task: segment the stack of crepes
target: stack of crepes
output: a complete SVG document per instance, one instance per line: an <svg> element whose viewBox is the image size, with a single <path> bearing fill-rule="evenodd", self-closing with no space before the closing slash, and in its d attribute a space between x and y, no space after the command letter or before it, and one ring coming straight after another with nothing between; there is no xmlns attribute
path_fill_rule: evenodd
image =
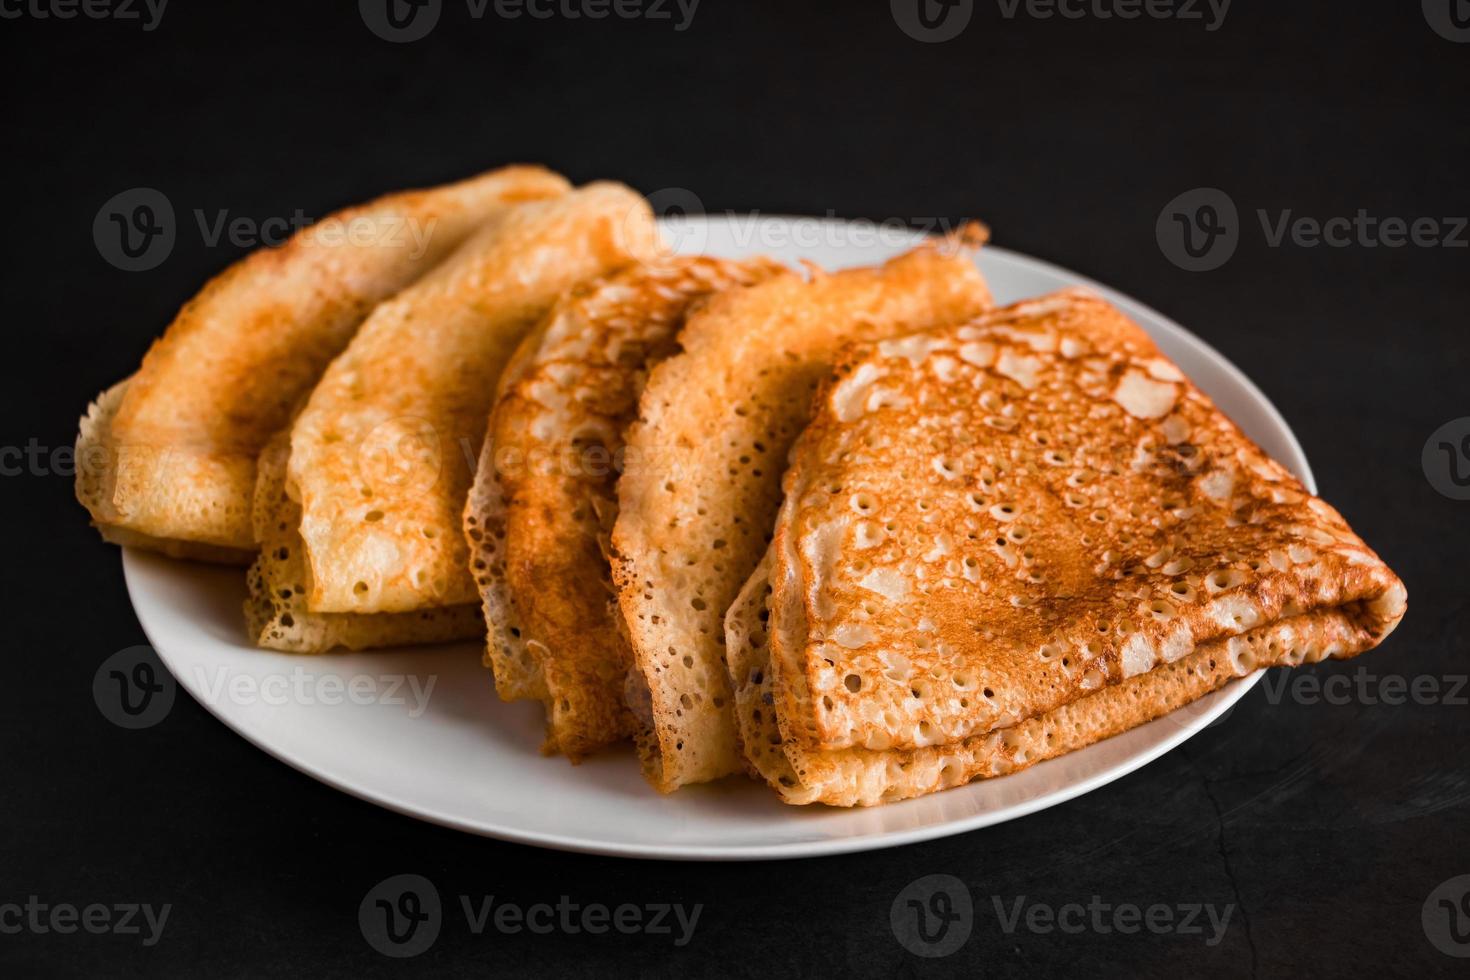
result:
<svg viewBox="0 0 1470 980"><path fill-rule="evenodd" d="M570 185L549 171L520 166L432 191L395 195L325 220L384 229L416 221L431 229L419 250L313 228L226 271L185 308L133 377L104 394L82 422L78 495L108 539L184 557L251 562L246 624L258 645L305 653L489 636L485 655L502 698L540 700L547 710L545 749L573 760L631 738L648 780L662 792L743 772L769 783L785 802L867 806L1017 770L1156 718L1260 667L1351 656L1380 643L1405 613L1405 588L1335 512L1257 448L1126 317L1094 294L1074 290L996 310L973 257L985 231L973 225L874 267L835 271L665 253L647 203L619 184Z"/></svg>
<svg viewBox="0 0 1470 980"><path fill-rule="evenodd" d="M258 251L220 275L182 310L133 376L102 395L81 423L77 493L106 539L180 556L251 564L245 613L251 638L262 646L304 652L438 641L480 635L483 629L459 521L500 374L517 346L563 293L580 283L663 254L659 233L648 203L623 185L597 182L575 190L561 177L539 167L510 167L442 188L398 194L336 214L303 230L281 248Z"/></svg>
<svg viewBox="0 0 1470 980"><path fill-rule="evenodd" d="M638 741L648 777L665 790L689 780L662 770L668 731L653 722L662 713L678 716L712 743L708 750L692 737L676 759L692 760L723 751L738 758L731 694L721 654L723 613L758 560L779 501L779 478L787 451L804 423L812 392L841 341L931 327L986 308L989 295L963 242L946 242L919 249L882 267L803 276L767 260L737 261L680 257L631 269L566 295L517 356L504 381L465 519L489 628L488 656L502 697L541 699L549 712L548 748L573 758L632 735ZM701 778L715 778L732 770L702 769ZM655 687L644 675L670 682Z"/></svg>
<svg viewBox="0 0 1470 980"><path fill-rule="evenodd" d="M950 307L947 325L915 331L873 312L912 295L916 263L943 261L924 250L876 269L721 295L685 328L681 352L652 373L627 445L658 465L629 469L618 486L619 516L611 537L616 583L633 662L628 696L647 777L663 791L745 770L769 783L786 802L867 805L905 798L1016 770L1162 716L1257 668L1353 656L1381 642L1406 611L1404 586L1336 513L1254 445L1119 311L1088 291L1070 291L969 317ZM986 306L985 293L951 270L947 282L973 306Z"/></svg>

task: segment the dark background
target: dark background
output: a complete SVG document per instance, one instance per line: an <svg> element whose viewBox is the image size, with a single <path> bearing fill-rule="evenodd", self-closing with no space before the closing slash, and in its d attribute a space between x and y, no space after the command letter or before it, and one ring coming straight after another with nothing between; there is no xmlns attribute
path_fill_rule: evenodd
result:
<svg viewBox="0 0 1470 980"><path fill-rule="evenodd" d="M1305 446L1324 494L1408 582L1412 611L1381 652L1316 671L1449 679L1466 674L1467 504L1436 493L1421 466L1421 447L1439 425L1470 413L1469 249L1267 246L1254 212L1446 218L1470 214L1470 47L1438 36L1416 3L1234 3L1217 31L1197 21L1003 17L995 0L977 0L969 28L949 43L920 44L899 29L886 3L701 2L687 31L666 20L472 19L455 0L426 40L391 45L370 34L353 3L172 1L155 31L117 20L0 19L0 99L7 226L3 241L4 445L67 446L89 397L126 374L186 297L244 250L206 244L187 222L169 259L151 272L124 273L100 257L92 219L110 196L137 185L162 189L184 216L194 207L252 218L323 212L397 187L433 184L511 160L542 161L579 181L616 177L644 190L692 188L708 208L904 219L985 217L998 243L1069 267L1140 298L1194 330L1244 369L1277 404ZM1470 709L1460 704L1269 704L1259 685L1227 719L1143 770L1082 798L1012 823L921 845L833 859L735 865L651 863L539 851L422 825L334 791L256 751L184 695L157 728L127 733L102 718L89 692L99 662L144 639L127 601L118 554L89 529L64 473L2 476L7 550L3 570L9 675L0 730L0 901L173 903L163 940L151 949L126 936L0 935L0 973L9 976L356 976L427 970L438 974L1005 975L1086 971L1121 976L1446 973L1465 964L1436 950L1421 925L1421 906L1441 881L1470 872ZM358 932L356 905L376 881L403 870L428 875L444 895L489 893L513 902L704 903L695 939L682 950L656 936L474 935L448 926L430 951L409 962L380 957ZM1199 936L1002 933L988 907L992 893L1043 902L1238 903L1223 942L1210 949ZM960 877L977 899L975 932L957 954L927 961L905 951L889 928L889 905L910 880L936 872ZM1183 272L1160 252L1154 222L1168 200L1200 185L1227 190L1245 222L1234 259L1213 273Z"/></svg>

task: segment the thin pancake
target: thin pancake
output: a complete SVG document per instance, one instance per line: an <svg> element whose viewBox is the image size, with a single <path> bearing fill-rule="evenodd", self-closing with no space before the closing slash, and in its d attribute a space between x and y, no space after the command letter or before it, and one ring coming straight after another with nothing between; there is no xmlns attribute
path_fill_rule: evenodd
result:
<svg viewBox="0 0 1470 980"><path fill-rule="evenodd" d="M408 285L445 258L487 219L517 202L554 196L570 189L565 179L541 168L517 166L438 188L394 194L339 212L299 232L281 247L258 250L220 274L186 305L144 358L139 372L102 395L88 410L78 441L77 495L106 539L183 556L242 562L253 552L250 506L255 484L255 458L375 305Z"/></svg>
<svg viewBox="0 0 1470 980"><path fill-rule="evenodd" d="M300 507L286 492L285 480L289 447L289 430L284 430L269 442L258 461L258 480L253 510L255 535L261 550L247 577L249 596L244 606L249 637L261 647L299 653L318 653L341 647L354 650L411 644L428 644L477 636L483 628L478 608L472 603L401 613L354 614L314 613L307 609L303 552L299 531Z"/></svg>
<svg viewBox="0 0 1470 980"><path fill-rule="evenodd" d="M878 267L814 275L810 281L787 275L750 288L718 294L690 319L678 339L684 351L655 368L639 403L639 419L626 434L629 466L618 485L620 512L613 533L614 573L621 613L635 656L629 696L641 716L638 740L646 777L662 791L740 771L742 764L723 654L723 614L763 554L780 498L780 473L789 447L805 420L813 392L843 341L889 336L971 316L989 306L989 294L968 250L950 241L928 245Z"/></svg>
<svg viewBox="0 0 1470 980"><path fill-rule="evenodd" d="M794 449L773 553L769 690L787 758L799 760L797 775L835 791L822 773L835 752L936 752L1004 731L1023 738L1019 724L1077 704L1095 738L1144 720L1260 666L1353 656L1381 642L1404 614L1404 586L1337 514L1256 447L1124 316L1095 295L1075 290L997 311L966 324L861 347L845 359L818 399L811 424ZM887 771L859 802L936 789ZM985 774L994 759L983 753L953 761L943 785ZM1210 684L1187 673L1209 663ZM764 683L741 674L736 687Z"/></svg>
<svg viewBox="0 0 1470 980"><path fill-rule="evenodd" d="M1190 654L1011 727L946 745L887 751L863 749L811 750L786 735L775 705L775 682L771 664L769 555L750 579L726 617L727 646L744 751L756 774L770 785L785 803L866 806L916 797L980 779L1008 774L1111 737L1178 709L1266 663L1266 650L1291 651L1281 662L1292 665L1317 661L1352 642L1360 630L1338 609L1314 617L1285 620L1237 637L1205 643Z"/></svg>
<svg viewBox="0 0 1470 980"><path fill-rule="evenodd" d="M253 550L178 538L158 537L118 524L104 522L100 515L111 512L112 488L117 482L138 487L152 477L129 475L128 470L135 468L155 471L160 468L155 462L157 455L115 450L110 427L129 386L125 380L102 393L88 408L88 414L81 419L76 449L76 496L94 515L93 523L106 541L125 547L135 547L157 552L176 558L231 564L243 564L251 559ZM192 477L186 474L178 479L186 486L208 482L204 476ZM237 477L245 480L245 470L255 471L252 459Z"/></svg>
<svg viewBox="0 0 1470 980"><path fill-rule="evenodd" d="M487 654L502 699L539 698L548 704L548 741L574 760L634 732L622 695L631 655L618 629L605 549L617 508L614 487L623 457L622 433L632 419L649 367L674 351L674 337L692 305L719 290L751 284L787 270L775 262L679 257L633 267L567 293L522 346L502 385L464 518L489 630Z"/></svg>
<svg viewBox="0 0 1470 980"><path fill-rule="evenodd" d="M658 254L661 245L651 211L639 195L621 185L598 182L553 200L522 205L491 221L442 266L374 311L345 352L331 364L292 429L287 489L302 506L301 532L307 556L307 605L314 612L401 612L475 602L477 595L459 522L499 377L517 344L562 292L584 280Z"/></svg>

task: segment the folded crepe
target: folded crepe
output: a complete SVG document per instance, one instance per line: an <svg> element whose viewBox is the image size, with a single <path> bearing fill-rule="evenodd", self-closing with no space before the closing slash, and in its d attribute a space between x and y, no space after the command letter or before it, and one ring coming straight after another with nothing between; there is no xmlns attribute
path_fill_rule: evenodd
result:
<svg viewBox="0 0 1470 980"><path fill-rule="evenodd" d="M1258 448L1121 313L1090 292L1068 291L986 314L972 322L859 347L845 357L817 399L812 422L794 448L770 557L746 585L727 618L729 661L746 757L788 803L867 804L910 797L1015 770L1142 724L1259 668L1354 656L1382 642L1406 611L1405 587L1337 514Z"/></svg>
<svg viewBox="0 0 1470 980"><path fill-rule="evenodd" d="M411 614L474 603L477 597L460 520L499 377L517 344L562 293L582 281L660 254L661 244L652 212L640 196L620 184L594 183L557 199L524 204L493 218L440 267L372 312L348 347L327 370L291 428L285 492L300 506L299 580L273 580L278 568L263 558L252 602L263 603L300 584L307 614ZM262 643L271 643L275 625L257 634Z"/></svg>
<svg viewBox="0 0 1470 980"><path fill-rule="evenodd" d="M184 557L244 563L255 550L250 517L257 456L373 307L437 265L490 217L519 202L559 195L570 189L564 178L538 167L516 165L435 189L393 194L364 205L340 211L294 235L284 246L258 250L220 274L189 302L145 356L140 371L101 394L80 423L76 493L106 540Z"/></svg>
<svg viewBox="0 0 1470 980"><path fill-rule="evenodd" d="M244 605L249 635L259 646L290 652L313 653L339 648L357 650L390 646L444 642L478 636L483 628L478 609L472 604L460 604L402 613L313 613L307 608L303 551L299 531L301 509L286 491L286 473L289 454L289 430L283 430L270 440L259 459L253 514L260 554L246 576L250 597Z"/></svg>
<svg viewBox="0 0 1470 980"><path fill-rule="evenodd" d="M624 270L569 292L521 345L505 373L464 515L464 528L488 626L487 660L503 700L540 699L548 709L547 750L558 749L574 761L635 731L623 696L630 655L618 628L605 550L617 507L614 485L623 464L623 431L632 420L649 367L675 351L674 338L690 309L710 294L792 272L770 260L739 262L703 257L675 257Z"/></svg>
<svg viewBox="0 0 1470 980"><path fill-rule="evenodd" d="M723 615L761 558L780 499L779 481L788 448L805 423L812 394L845 341L882 338L973 316L990 305L990 296L968 247L979 235L967 235L931 243L878 267L813 274L809 282L792 275L717 295L689 318L678 339L683 352L660 363L652 372L626 437L628 467L618 483L619 512L612 536L613 569L621 615L635 657L627 694L640 726L636 736L646 777L662 792L743 769L724 654Z"/></svg>

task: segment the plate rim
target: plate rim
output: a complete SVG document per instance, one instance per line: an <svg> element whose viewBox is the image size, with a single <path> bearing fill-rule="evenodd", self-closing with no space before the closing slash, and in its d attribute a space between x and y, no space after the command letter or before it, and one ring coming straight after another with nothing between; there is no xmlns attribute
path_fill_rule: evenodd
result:
<svg viewBox="0 0 1470 980"><path fill-rule="evenodd" d="M878 831L828 839L713 847L707 844L622 843L562 833L545 833L481 821L477 822L431 809L339 776L268 742L197 691L188 671L175 664L156 634L158 625L139 604L143 557L132 548L123 548L123 570L130 601L146 638L180 686L212 715L245 741L295 770L337 790L400 815L478 836L567 852L635 859L714 862L791 859L828 856L885 849L966 833L1033 814L1087 794L1149 765L1222 717L1263 678L1262 670L1232 681L1206 697L1212 699L1208 709L1197 714L1168 737L1100 771L1020 803L905 830ZM1281 434L1301 467L1288 466L1314 495L1318 489L1310 463L1293 429L1270 398L1229 358L1183 325L1133 297L1052 262L988 243L980 252L1092 289L1133 316L1165 324L1208 358L1250 396ZM740 218L781 222L812 221L841 227L855 223L842 218L758 212L680 216L679 221L703 223ZM915 231L910 245L929 237ZM1137 728L1161 724L1169 719L1162 717Z"/></svg>

